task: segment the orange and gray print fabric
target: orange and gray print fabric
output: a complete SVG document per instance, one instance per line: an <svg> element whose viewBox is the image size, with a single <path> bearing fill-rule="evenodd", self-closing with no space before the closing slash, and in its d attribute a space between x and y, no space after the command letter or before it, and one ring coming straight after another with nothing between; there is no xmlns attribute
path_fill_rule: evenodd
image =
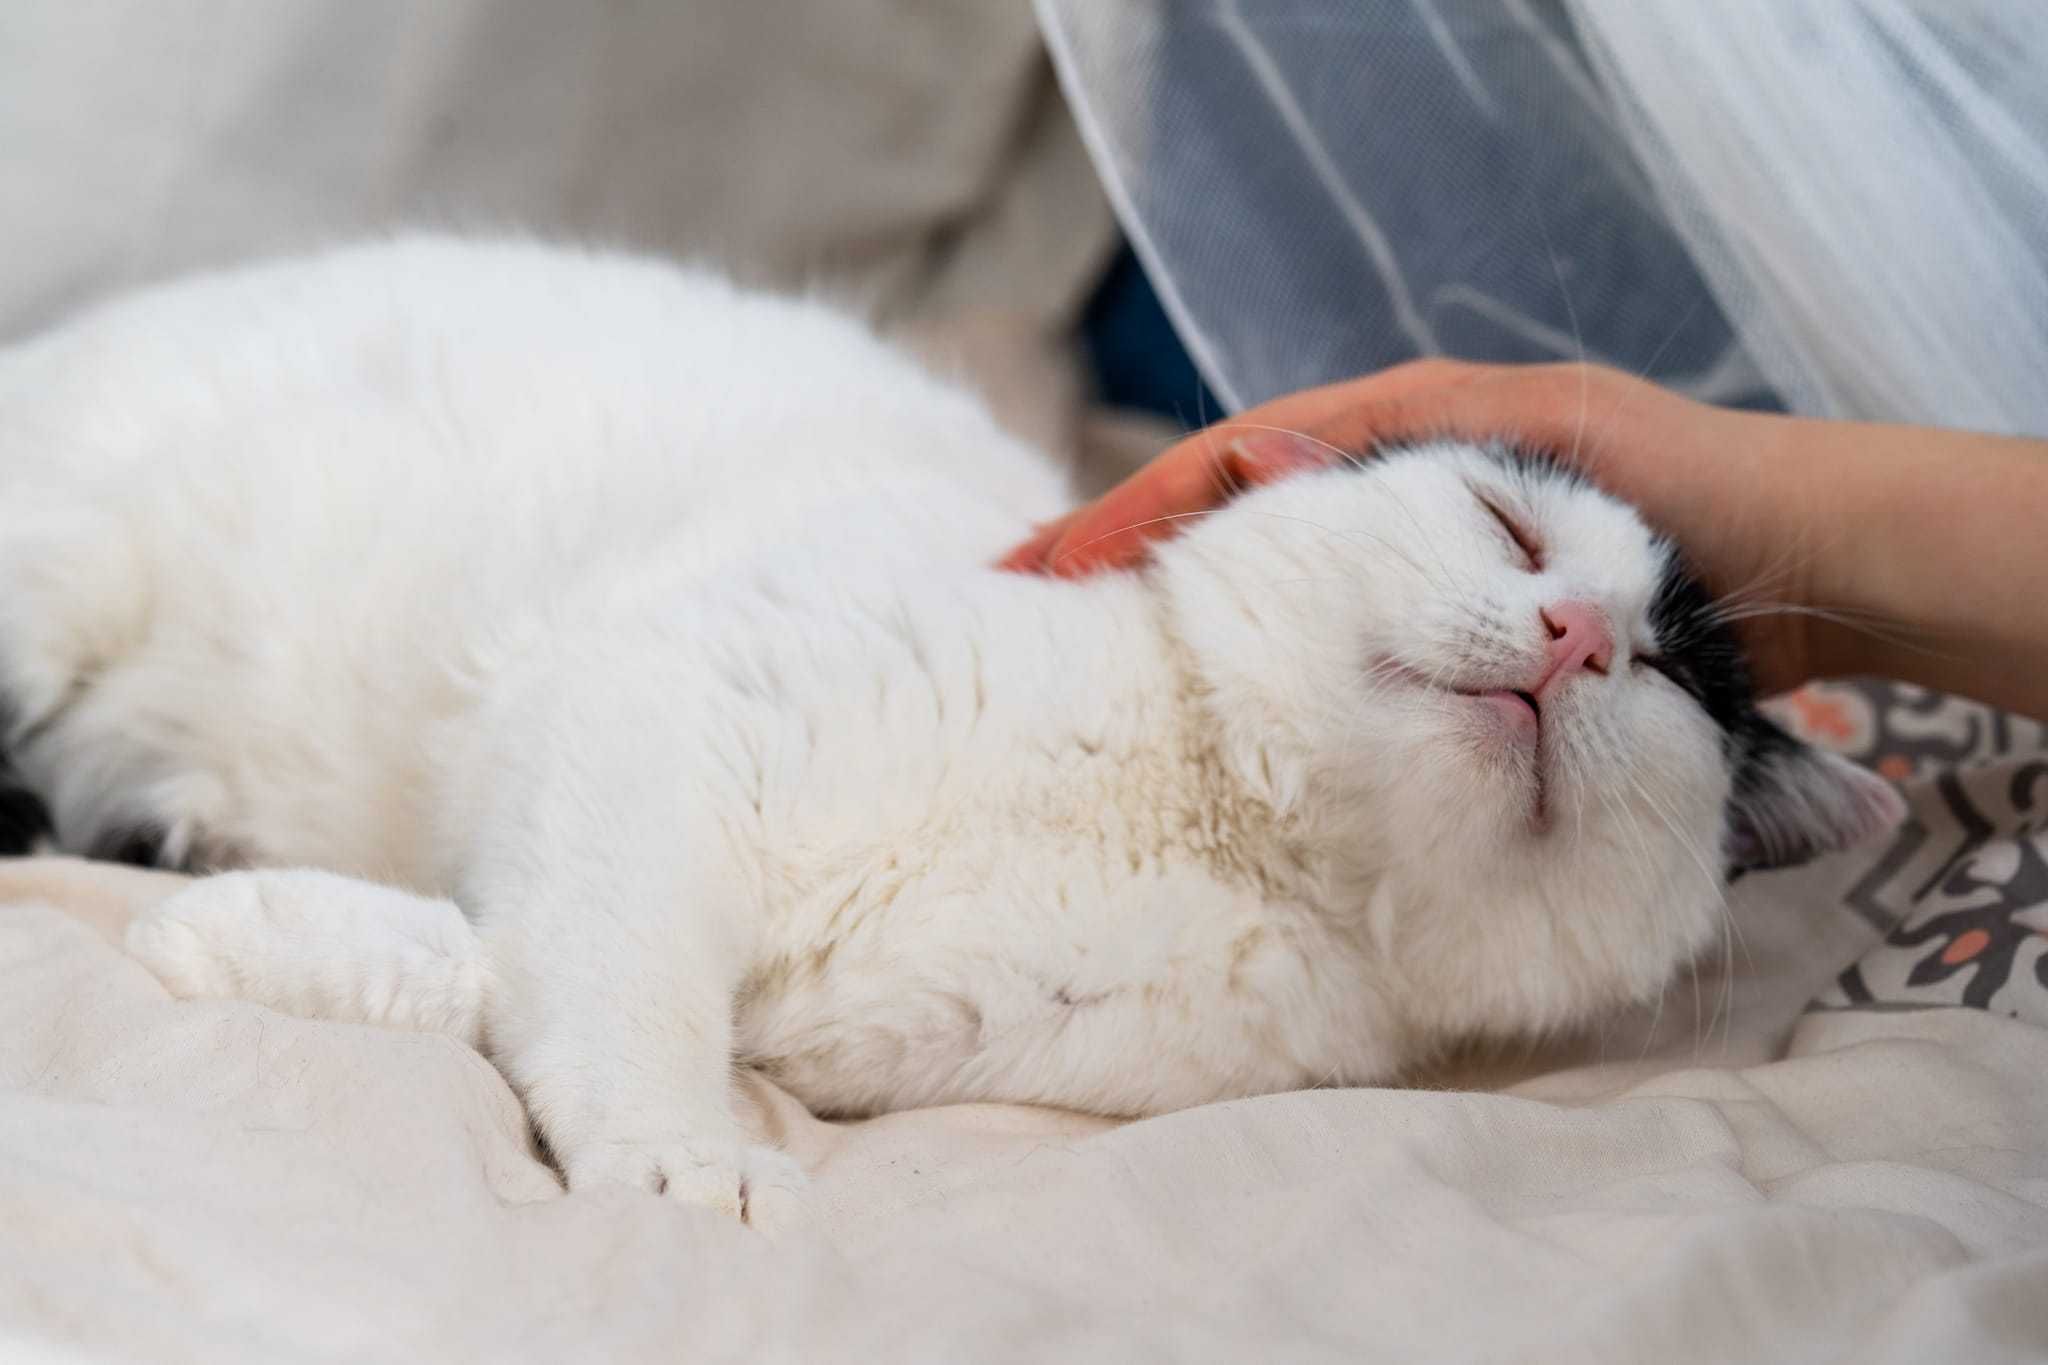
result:
<svg viewBox="0 0 2048 1365"><path fill-rule="evenodd" d="M2048 727L1979 705L1899 684L1855 682L1812 685L1772 705L1778 718L1803 737L1872 767L1901 786L1910 814L1882 848L1862 853L1841 894L1846 905L1887 937L1842 974L1811 1006L1816 1010L1889 1010L1969 1006L2048 1026Z"/></svg>

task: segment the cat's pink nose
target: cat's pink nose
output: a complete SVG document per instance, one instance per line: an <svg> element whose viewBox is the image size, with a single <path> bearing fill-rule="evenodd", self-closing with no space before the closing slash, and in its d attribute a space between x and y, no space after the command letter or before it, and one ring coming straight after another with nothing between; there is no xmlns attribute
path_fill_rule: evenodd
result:
<svg viewBox="0 0 2048 1365"><path fill-rule="evenodd" d="M1612 660L1614 646L1613 635L1606 613L1593 603L1577 600L1562 600L1541 609L1539 614L1547 633L1545 672L1532 691L1541 702L1581 671L1605 675Z"/></svg>

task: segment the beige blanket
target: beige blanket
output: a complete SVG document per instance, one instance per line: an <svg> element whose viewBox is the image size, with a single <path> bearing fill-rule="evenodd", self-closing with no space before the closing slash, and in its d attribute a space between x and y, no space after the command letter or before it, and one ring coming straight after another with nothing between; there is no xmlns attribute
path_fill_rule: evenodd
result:
<svg viewBox="0 0 2048 1365"><path fill-rule="evenodd" d="M1495 1060L1530 1076L1502 1093L1368 1090L1270 1096L1119 1127L1055 1112L978 1105L827 1125L760 1084L761 1126L799 1156L813 1177L798 1227L772 1241L719 1217L623 1189L568 1197L533 1152L519 1103L481 1057L444 1039L290 1019L244 1004L174 1002L107 937L176 879L56 860L0 866L0 1355L189 1360L934 1359L2019 1360L2048 1353L2048 1030L1969 1009L1798 1014L1798 1005L1869 931L1844 912L1789 913L1774 894L1737 897L1748 961L1679 988L1657 1022L1632 1020L1567 1057Z"/></svg>

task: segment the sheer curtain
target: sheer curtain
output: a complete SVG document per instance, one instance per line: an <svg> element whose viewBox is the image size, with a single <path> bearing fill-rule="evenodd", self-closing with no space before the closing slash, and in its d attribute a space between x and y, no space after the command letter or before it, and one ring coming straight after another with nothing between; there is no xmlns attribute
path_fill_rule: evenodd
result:
<svg viewBox="0 0 2048 1365"><path fill-rule="evenodd" d="M2048 434L2048 7L2028 0L1178 0L1037 0L1047 44L1126 229L1207 381L1231 407L1425 353L1520 361L1588 356L1710 398L1822 414Z"/></svg>

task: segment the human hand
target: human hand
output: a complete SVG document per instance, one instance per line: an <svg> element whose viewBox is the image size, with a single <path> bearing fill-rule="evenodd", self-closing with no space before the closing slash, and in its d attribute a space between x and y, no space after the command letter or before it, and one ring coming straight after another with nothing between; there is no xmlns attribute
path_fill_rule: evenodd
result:
<svg viewBox="0 0 2048 1365"><path fill-rule="evenodd" d="M1680 545L1711 593L1728 598L1761 684L1770 691L1795 686L1810 676L1808 566L1815 549L1790 511L1802 506L1801 462L1781 459L1767 469L1761 464L1795 435L1785 429L1821 424L1706 406L1616 370L1590 365L1506 366L1431 359L1404 364L1363 378L1280 398L1183 439L1103 497L1042 528L1001 562L1008 569L1067 577L1133 565L1188 518L1217 508L1248 487L1368 452L1380 445L1428 438L1506 439L1552 452L1631 504Z"/></svg>

